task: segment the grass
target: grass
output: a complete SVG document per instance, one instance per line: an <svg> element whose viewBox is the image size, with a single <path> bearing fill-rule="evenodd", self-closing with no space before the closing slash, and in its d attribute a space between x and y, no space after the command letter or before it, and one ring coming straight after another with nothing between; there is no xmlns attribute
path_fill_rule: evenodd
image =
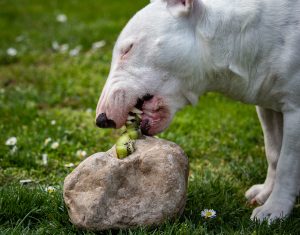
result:
<svg viewBox="0 0 300 235"><path fill-rule="evenodd" d="M48 1L30 0L0 0L0 165L0 234L93 234L86 231L77 230L69 221L62 197L62 181L72 169L64 165L71 163L78 164L84 159L75 153L79 150L84 150L90 155L95 152L105 151L113 145L116 139L117 132L113 130L101 130L94 127L94 110L103 85L109 71L112 47L119 32L130 17L149 1L89 0ZM298 202L291 217L285 221L279 221L271 226L255 224L249 220L252 209L245 201L244 192L253 184L263 182L266 172L262 135L254 108L228 99L220 95L211 93L203 96L196 107L187 107L178 113L171 126L160 137L176 142L186 151L190 161L190 173L187 205L182 217L175 221L168 222L156 228L140 228L132 230L109 231L104 234L300 234L300 211ZM56 52L50 47L55 40L60 44L68 44L71 49L81 45L81 52L76 56L72 57L67 53ZM218 212L217 218L210 220L201 219L200 212L205 208L213 208ZM10 136L17 136L16 152L4 144ZM93 51L91 47L94 41L105 40L106 44L103 48ZM69 18L65 23L56 22L56 16L63 13ZM6 50L11 47L16 48L18 53L15 57L8 56ZM19 180L30 179L34 182L24 186L20 185ZM54 186L57 190L50 194L44 189L49 186ZM48 164L44 165L42 161L42 154L48 154ZM57 149L50 148L53 142L60 143ZM46 138L51 138L51 143L45 144ZM55 119L55 125L50 124Z"/></svg>

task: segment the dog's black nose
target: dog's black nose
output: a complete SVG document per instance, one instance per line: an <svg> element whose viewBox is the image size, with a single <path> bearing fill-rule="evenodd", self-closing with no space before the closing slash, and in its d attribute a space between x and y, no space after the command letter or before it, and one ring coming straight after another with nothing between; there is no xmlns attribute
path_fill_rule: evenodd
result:
<svg viewBox="0 0 300 235"><path fill-rule="evenodd" d="M116 128L116 125L114 121L107 118L107 117L105 113L101 113L97 118L96 121L96 125L101 128Z"/></svg>

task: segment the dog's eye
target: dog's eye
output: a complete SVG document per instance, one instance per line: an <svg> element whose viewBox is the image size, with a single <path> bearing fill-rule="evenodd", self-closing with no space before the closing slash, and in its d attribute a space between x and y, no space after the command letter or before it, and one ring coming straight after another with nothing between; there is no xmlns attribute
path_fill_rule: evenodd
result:
<svg viewBox="0 0 300 235"><path fill-rule="evenodd" d="M121 57L122 59L130 52L133 47L133 43L131 43L128 47L124 48L121 53Z"/></svg>

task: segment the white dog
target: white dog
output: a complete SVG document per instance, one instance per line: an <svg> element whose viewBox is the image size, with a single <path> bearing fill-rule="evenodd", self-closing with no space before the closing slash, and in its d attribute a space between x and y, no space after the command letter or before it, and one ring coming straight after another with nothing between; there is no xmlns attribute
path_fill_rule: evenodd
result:
<svg viewBox="0 0 300 235"><path fill-rule="evenodd" d="M143 110L141 127L144 133L152 135L162 131L168 126L176 111L188 104L195 104L202 93L209 91L217 91L243 102L257 105L258 115L263 128L267 158L269 165L266 179L263 184L253 186L245 193L250 202L257 202L262 205L254 210L251 218L261 221L266 219L270 222L277 218L283 218L290 214L300 189L300 0L154 0L132 18L120 35L114 49L111 70L98 104L96 122L98 126L120 128L126 121L128 114L133 107L137 105Z"/></svg>

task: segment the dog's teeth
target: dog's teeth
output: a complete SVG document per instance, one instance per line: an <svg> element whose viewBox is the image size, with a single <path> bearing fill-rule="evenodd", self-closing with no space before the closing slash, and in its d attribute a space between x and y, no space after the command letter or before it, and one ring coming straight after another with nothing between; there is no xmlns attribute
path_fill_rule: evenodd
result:
<svg viewBox="0 0 300 235"><path fill-rule="evenodd" d="M127 121L131 121L135 119L135 117L133 116L128 115L127 120Z"/></svg>
<svg viewBox="0 0 300 235"><path fill-rule="evenodd" d="M127 120L126 125L129 125L133 123L134 122L128 121Z"/></svg>
<svg viewBox="0 0 300 235"><path fill-rule="evenodd" d="M144 113L142 111L134 107L131 111L133 113L140 114Z"/></svg>

